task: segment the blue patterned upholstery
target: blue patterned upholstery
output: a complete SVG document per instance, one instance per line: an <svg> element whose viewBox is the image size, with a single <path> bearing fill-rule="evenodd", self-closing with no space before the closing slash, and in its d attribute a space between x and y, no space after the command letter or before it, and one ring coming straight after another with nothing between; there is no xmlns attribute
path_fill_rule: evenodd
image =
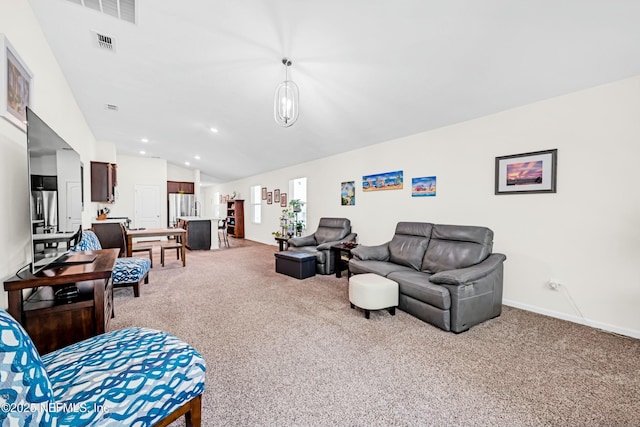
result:
<svg viewBox="0 0 640 427"><path fill-rule="evenodd" d="M151 260L147 258L117 258L112 275L114 285L117 285L129 283L138 282L144 278L144 277L149 271L151 267Z"/></svg>
<svg viewBox="0 0 640 427"><path fill-rule="evenodd" d="M77 245L70 250L76 252L81 251L91 251L103 249L97 236L93 231L87 230L82 230L82 236L80 240Z"/></svg>
<svg viewBox="0 0 640 427"><path fill-rule="evenodd" d="M29 337L18 323L0 308L0 348L1 376L0 403L16 404L18 408L34 402L35 411L18 411L0 412L0 426L152 426L202 394L205 387L205 361L195 349L177 338L164 332L143 328L128 328L100 335L50 353L40 358Z"/></svg>
<svg viewBox="0 0 640 427"><path fill-rule="evenodd" d="M53 390L44 365L32 341L20 324L4 310L0 309L0 403L3 409L0 413L0 426L22 426L35 425L51 426L51 415L45 411L36 411L40 404L47 406L53 401ZM11 408L13 404L15 410L5 411Z"/></svg>
<svg viewBox="0 0 640 427"><path fill-rule="evenodd" d="M112 274L112 277L114 286L134 286L134 296L139 296L139 285L143 280L146 284L148 281L148 273L151 267L151 260L146 258L127 257L127 258L117 258ZM90 251L102 249L100 242L96 234L92 231L88 230L83 230L80 242L70 250L75 252L82 251Z"/></svg>

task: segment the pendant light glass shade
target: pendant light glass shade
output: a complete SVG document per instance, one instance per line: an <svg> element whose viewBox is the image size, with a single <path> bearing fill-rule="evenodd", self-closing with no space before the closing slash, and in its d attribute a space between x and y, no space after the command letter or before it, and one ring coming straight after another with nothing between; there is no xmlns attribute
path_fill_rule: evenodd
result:
<svg viewBox="0 0 640 427"><path fill-rule="evenodd" d="M291 64L291 61L285 58L281 61L285 66L285 80L277 86L274 98L274 117L276 122L281 126L288 127L294 124L298 118L299 108L299 91L297 85L292 81L288 80L288 68Z"/></svg>

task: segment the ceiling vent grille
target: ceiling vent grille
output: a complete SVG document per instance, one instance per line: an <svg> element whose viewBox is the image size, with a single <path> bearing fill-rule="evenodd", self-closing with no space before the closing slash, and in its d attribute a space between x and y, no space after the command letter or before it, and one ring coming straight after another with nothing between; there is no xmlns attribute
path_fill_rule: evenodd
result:
<svg viewBox="0 0 640 427"><path fill-rule="evenodd" d="M105 108L108 110L113 111L118 111L119 109L120 108L116 105L112 104L105 104Z"/></svg>
<svg viewBox="0 0 640 427"><path fill-rule="evenodd" d="M114 52L115 52L115 40L110 36L105 35L95 32L95 38L97 45L97 47Z"/></svg>
<svg viewBox="0 0 640 427"><path fill-rule="evenodd" d="M136 0L68 0L69 2L83 6L131 23L136 23Z"/></svg>

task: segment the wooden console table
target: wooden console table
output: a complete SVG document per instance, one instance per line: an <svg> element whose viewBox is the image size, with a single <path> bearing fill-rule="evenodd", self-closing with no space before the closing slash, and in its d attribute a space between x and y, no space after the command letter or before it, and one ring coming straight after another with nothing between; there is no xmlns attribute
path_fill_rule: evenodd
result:
<svg viewBox="0 0 640 427"><path fill-rule="evenodd" d="M34 275L30 273L23 273L24 278L15 276L4 282L4 288L8 293L9 306L8 311L26 330L40 353L44 354L107 331L113 312L113 287L111 277L113 268L118 255L119 249L105 249L91 252L81 252L77 254L95 254L96 258L92 263L68 265L44 270ZM79 290L79 296L67 302L55 300L54 291L64 285L75 284ZM24 300L23 289L34 289L31 294Z"/></svg>

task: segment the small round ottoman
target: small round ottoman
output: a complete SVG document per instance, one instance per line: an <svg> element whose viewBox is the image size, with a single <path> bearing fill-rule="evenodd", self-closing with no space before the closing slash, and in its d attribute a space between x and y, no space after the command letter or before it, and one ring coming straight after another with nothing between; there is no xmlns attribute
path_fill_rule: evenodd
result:
<svg viewBox="0 0 640 427"><path fill-rule="evenodd" d="M365 311L365 318L369 319L371 310L387 309L391 315L395 315L395 307L397 307L399 298L398 283L376 274L369 273L354 275L349 279L349 298L352 310L356 306Z"/></svg>

